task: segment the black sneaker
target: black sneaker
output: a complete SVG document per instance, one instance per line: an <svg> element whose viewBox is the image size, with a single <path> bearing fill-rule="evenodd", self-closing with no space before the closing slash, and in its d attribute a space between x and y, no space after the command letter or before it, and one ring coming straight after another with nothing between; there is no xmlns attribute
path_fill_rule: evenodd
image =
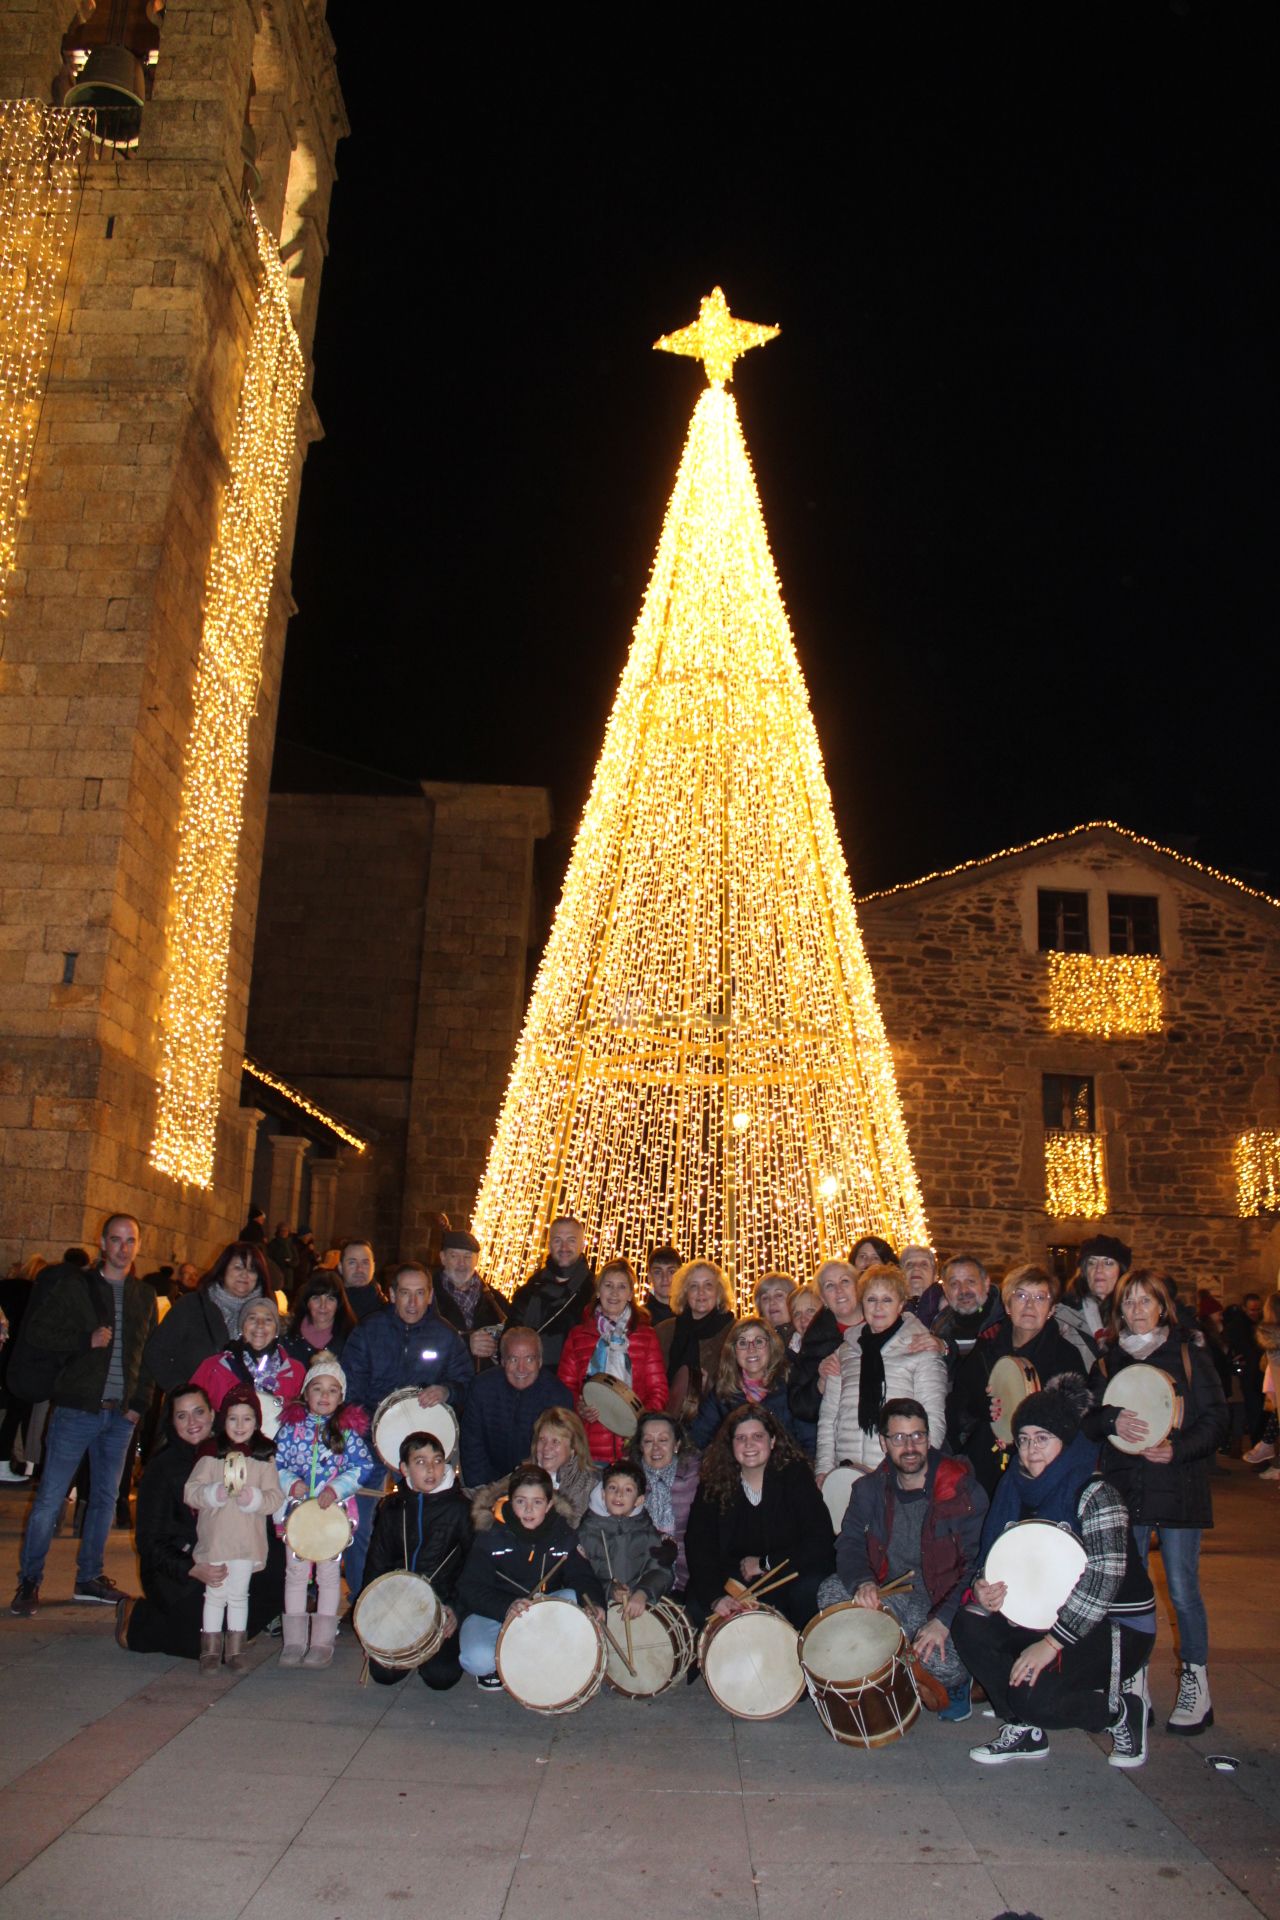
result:
<svg viewBox="0 0 1280 1920"><path fill-rule="evenodd" d="M33 1581L20 1577L10 1609L11 1615L27 1618L35 1616L39 1607L40 1587Z"/></svg>
<svg viewBox="0 0 1280 1920"><path fill-rule="evenodd" d="M1128 1769L1141 1768L1147 1757L1147 1739L1148 1717L1146 1701L1139 1691L1121 1693L1121 1716L1111 1729L1114 1749L1109 1757L1109 1764L1114 1767Z"/></svg>
<svg viewBox="0 0 1280 1920"><path fill-rule="evenodd" d="M499 1691L503 1689L503 1684L498 1674L494 1672L486 1675L477 1676L476 1681L477 1686L480 1690L491 1691Z"/></svg>
<svg viewBox="0 0 1280 1920"><path fill-rule="evenodd" d="M979 1764L996 1765L1018 1760L1037 1760L1048 1755L1050 1750L1046 1736L1040 1728L1014 1723L1005 1723L992 1742L969 1749L970 1758Z"/></svg>
<svg viewBox="0 0 1280 1920"><path fill-rule="evenodd" d="M127 1596L107 1575L103 1574L93 1579L77 1581L74 1586L72 1599L78 1602L108 1605L114 1607Z"/></svg>

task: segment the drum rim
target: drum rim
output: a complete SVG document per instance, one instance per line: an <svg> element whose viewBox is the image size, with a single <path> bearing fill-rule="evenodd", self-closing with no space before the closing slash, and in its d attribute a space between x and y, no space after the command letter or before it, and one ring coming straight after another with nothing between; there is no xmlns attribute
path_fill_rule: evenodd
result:
<svg viewBox="0 0 1280 1920"><path fill-rule="evenodd" d="M877 1612L884 1618L892 1621L898 1632L898 1641L893 1651L879 1668L861 1677L856 1684L861 1688L874 1682L881 1675L892 1670L895 1664L905 1665L901 1657L906 1641L905 1633L895 1616L886 1609L858 1608L851 1598L849 1601L835 1603L821 1610L810 1619L799 1633L799 1654L802 1671L807 1677L810 1669L804 1658L804 1645L811 1630L825 1620L838 1613L854 1612L863 1613ZM813 1668L814 1679L820 1684L840 1690L841 1683Z"/></svg>
<svg viewBox="0 0 1280 1920"><path fill-rule="evenodd" d="M438 1632L437 1645L444 1640L443 1625L444 1606L429 1579L406 1568L391 1568L364 1586L352 1606L352 1628L366 1653L380 1664L394 1666L401 1664L401 1657L429 1645ZM436 1607L436 1615L432 1629L409 1649L370 1650L360 1629L360 1615L364 1600L386 1581L404 1579L418 1581L429 1590ZM431 1657L428 1651L422 1655L422 1659Z"/></svg>
<svg viewBox="0 0 1280 1920"><path fill-rule="evenodd" d="M709 1693L718 1706L733 1717L755 1722L779 1717L797 1704L806 1690L804 1671L799 1661L799 1633L781 1611L758 1601L755 1606L735 1615L712 1615L702 1629L696 1648L698 1664ZM724 1628L750 1615L769 1616L779 1621L792 1632L796 1645L796 1656L799 1669L799 1685L793 1696L785 1703L766 1713L749 1713L730 1705L717 1693L708 1673L706 1655L715 1638Z"/></svg>
<svg viewBox="0 0 1280 1920"><path fill-rule="evenodd" d="M423 1388L408 1386L394 1390L383 1398L375 1407L369 1429L369 1439L377 1458L391 1473L400 1471L400 1462L398 1457L393 1461L389 1460L378 1444L377 1434L379 1419L396 1404L411 1398L415 1400ZM458 1447L460 1436L460 1424L454 1411L447 1401L434 1407L419 1410L424 1414L444 1413L453 1421L453 1434L450 1446L446 1448L446 1456L450 1455Z"/></svg>
<svg viewBox="0 0 1280 1920"><path fill-rule="evenodd" d="M1033 1364L1021 1358L1016 1352L997 1356L987 1380L987 1392L991 1393L991 1381L999 1367L1006 1362L1012 1362L1020 1371L1028 1389L1028 1395L1040 1390L1039 1376ZM991 1422L991 1430L1005 1447L1012 1443L1012 1410L1002 1413L999 1422ZM1003 1431L1008 1428L1007 1439Z"/></svg>
<svg viewBox="0 0 1280 1920"><path fill-rule="evenodd" d="M340 1513L347 1529L347 1540L331 1558L338 1558L354 1540L355 1531L343 1501L336 1501L332 1507L327 1509L318 1508L318 1495L312 1495L303 1500L296 1502L286 1517L284 1525L284 1532L287 1543L292 1547L293 1543L289 1538L289 1529L296 1515L305 1508L315 1505L320 1513L335 1512Z"/></svg>
<svg viewBox="0 0 1280 1920"><path fill-rule="evenodd" d="M597 1693L603 1682L606 1664L607 1647L599 1628L583 1608L564 1601L557 1601L554 1596L530 1595L531 1605L552 1604L561 1606L578 1615L594 1628L597 1647L597 1659L596 1668L585 1692L580 1689L565 1700L552 1705L532 1705L517 1695L503 1678L503 1686L524 1710L545 1714L562 1713L584 1705ZM525 1613L503 1620L495 1647L495 1668L501 1678L501 1649L508 1629L527 1617Z"/></svg>

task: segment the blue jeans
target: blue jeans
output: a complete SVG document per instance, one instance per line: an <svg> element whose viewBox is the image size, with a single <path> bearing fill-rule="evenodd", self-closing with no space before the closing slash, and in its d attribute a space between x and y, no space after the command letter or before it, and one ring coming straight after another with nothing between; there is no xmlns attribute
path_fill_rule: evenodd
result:
<svg viewBox="0 0 1280 1920"><path fill-rule="evenodd" d="M368 1490L361 1488L356 1500L357 1516L353 1538L343 1557L341 1568L352 1600L359 1595L363 1584L365 1566L379 1499L370 1496Z"/></svg>
<svg viewBox="0 0 1280 1920"><path fill-rule="evenodd" d="M87 1452L90 1470L90 1487L76 1569L77 1583L100 1577L124 1464L136 1426L120 1412L103 1410L94 1414L56 1406L51 1412L44 1443L42 1477L27 1524L20 1560L20 1577L39 1586L61 1507Z"/></svg>
<svg viewBox="0 0 1280 1920"><path fill-rule="evenodd" d="M459 1633L459 1662L464 1671L475 1676L485 1676L494 1673L496 1666L496 1644L504 1622L478 1614L471 1614L462 1622ZM577 1594L574 1590L563 1589L550 1596L554 1600L576 1604Z"/></svg>
<svg viewBox="0 0 1280 1920"><path fill-rule="evenodd" d="M1208 1659L1208 1622L1199 1581L1201 1529L1161 1525L1159 1529L1160 1552L1178 1628L1179 1654L1182 1662L1205 1666ZM1147 1564L1152 1527L1134 1525L1133 1534L1143 1565Z"/></svg>

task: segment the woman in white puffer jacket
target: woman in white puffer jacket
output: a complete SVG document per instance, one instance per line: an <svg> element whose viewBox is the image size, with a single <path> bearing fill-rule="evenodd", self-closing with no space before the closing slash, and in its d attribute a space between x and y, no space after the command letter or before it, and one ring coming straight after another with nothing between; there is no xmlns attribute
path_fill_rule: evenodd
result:
<svg viewBox="0 0 1280 1920"><path fill-rule="evenodd" d="M867 1472L879 1467L885 1457L876 1426L879 1410L886 1400L907 1397L921 1402L928 1415L930 1447L941 1448L945 1437L946 1361L935 1345L926 1351L910 1352L917 1331L910 1317L903 1318L908 1286L899 1268L882 1264L865 1268L858 1276L857 1287L863 1322L849 1328L839 1350L840 1376L828 1379L822 1398L817 1437L816 1470L820 1477L844 1461Z"/></svg>

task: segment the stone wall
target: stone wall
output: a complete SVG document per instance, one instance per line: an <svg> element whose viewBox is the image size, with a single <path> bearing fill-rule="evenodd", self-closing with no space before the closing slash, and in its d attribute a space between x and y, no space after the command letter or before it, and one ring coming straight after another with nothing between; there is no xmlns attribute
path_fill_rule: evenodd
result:
<svg viewBox="0 0 1280 1920"><path fill-rule="evenodd" d="M1232 1151L1236 1137L1249 1126L1280 1126L1280 911L1181 862L1151 853L1117 832L1080 840L1073 835L1037 850L859 902L859 915L894 1056L908 1129L936 1246L947 1251L967 1244L1004 1267L1106 1229L1132 1244L1136 1259L1237 1296L1246 1286L1274 1285L1280 1241L1273 1221L1238 1217ZM1036 950L1035 900L1039 886L1090 891L1097 952L1105 952L1103 911L1107 890L1158 896L1164 961L1164 1024L1160 1035L1106 1040L1049 1031L1048 958ZM1092 1074L1106 1153L1111 1212L1104 1222L1052 1221L1044 1211L1042 1074Z"/></svg>
<svg viewBox="0 0 1280 1920"><path fill-rule="evenodd" d="M302 455L319 428L307 398L268 623L241 843L215 1183L209 1195L183 1188L149 1168L175 832L204 594L256 292L258 263L242 200L241 129L257 63L270 72L261 214L270 228L301 220L296 158L306 151L306 219L323 234L343 114L323 15L305 0L281 0L266 17L254 0L168 0L154 85L138 149L89 164L33 461L4 638L0 743L0 1171L0 1259L54 1251L93 1232L103 1212L123 1205L139 1214L152 1252L202 1254L239 1222L244 1144L238 1097L264 808L290 594L288 573ZM0 45L0 84L48 100L48 55L72 15L64 0L11 9ZM301 243L289 269L304 349L309 357L319 256Z"/></svg>

